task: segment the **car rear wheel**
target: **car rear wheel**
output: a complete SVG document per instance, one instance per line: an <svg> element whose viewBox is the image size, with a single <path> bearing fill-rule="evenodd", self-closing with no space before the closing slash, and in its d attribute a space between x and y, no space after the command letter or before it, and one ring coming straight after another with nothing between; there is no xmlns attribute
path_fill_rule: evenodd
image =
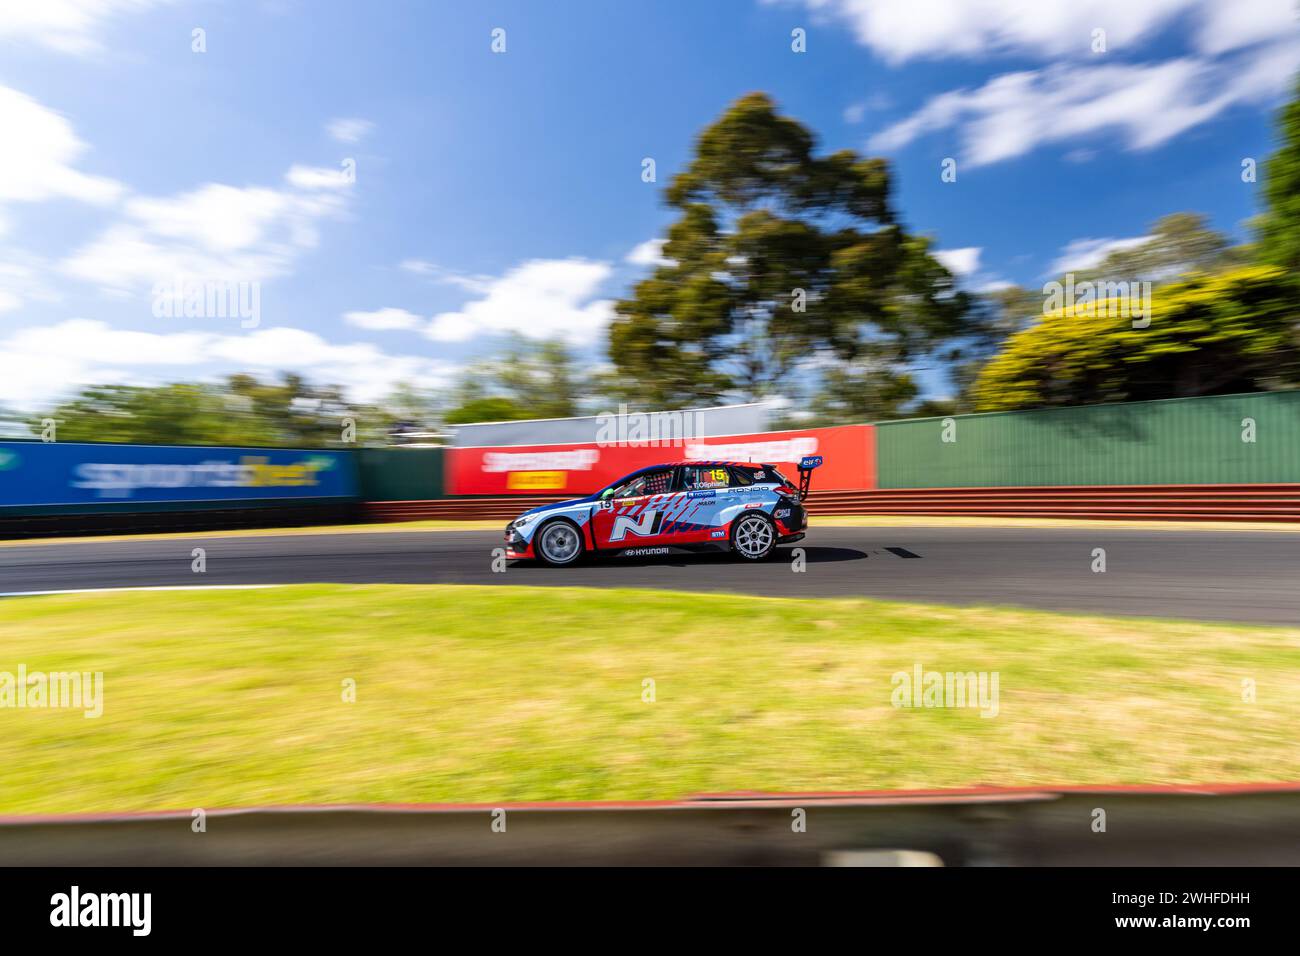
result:
<svg viewBox="0 0 1300 956"><path fill-rule="evenodd" d="M731 537L731 547L733 552L746 560L759 561L767 559L774 553L777 542L776 530L770 518L761 512L754 512L738 517L733 523Z"/></svg>
<svg viewBox="0 0 1300 956"><path fill-rule="evenodd" d="M580 529L570 522L562 519L555 519L540 528L536 534L536 552L539 558L548 565L559 566L571 564L577 561L583 554L584 546Z"/></svg>

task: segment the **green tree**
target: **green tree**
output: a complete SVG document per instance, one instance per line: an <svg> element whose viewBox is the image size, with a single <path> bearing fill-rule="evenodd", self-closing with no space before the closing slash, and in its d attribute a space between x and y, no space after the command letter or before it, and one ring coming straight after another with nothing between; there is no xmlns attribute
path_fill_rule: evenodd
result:
<svg viewBox="0 0 1300 956"><path fill-rule="evenodd" d="M1178 212L1161 217L1152 226L1147 241L1130 247L1114 250L1095 268L1075 271L1075 281L1124 280L1144 280L1159 284L1167 283L1193 272L1219 272L1249 263L1245 248L1231 246L1226 236L1210 228L1204 216L1193 212Z"/></svg>
<svg viewBox="0 0 1300 956"><path fill-rule="evenodd" d="M780 115L767 95L754 93L741 98L699 135L691 163L670 182L665 201L679 216L669 228L661 265L620 303L609 333L609 352L627 396L645 405L667 408L709 403L734 394L749 400L773 395L792 373L821 350L840 363L861 359L901 366L963 329L968 299L955 288L953 277L930 253L929 241L905 232L890 203L890 174L885 160L861 157L849 149L818 157L812 133L796 120Z"/></svg>
<svg viewBox="0 0 1300 956"><path fill-rule="evenodd" d="M128 442L150 444L244 445L296 447L314 447L340 444L346 418L357 424L357 442L382 439L389 416L382 411L346 402L337 386L311 386L299 376L288 374L268 383L241 373L218 383L174 383L153 387L102 385L88 387L42 416L56 419L59 441Z"/></svg>
<svg viewBox="0 0 1300 956"><path fill-rule="evenodd" d="M981 297L972 324L977 331L953 349L952 377L958 386L957 408L961 411L1002 407L1003 400L989 392L995 382L1006 386L1008 364L999 361L994 374L983 374L1008 349L1027 361L1032 357L1023 352L1025 341L1042 345L1051 339L1048 360L1072 367L1076 362L1090 367L1099 360L1101 343L1066 334L1062 321L1077 322L1076 331L1098 327L1084 318L1086 309L1046 317L1042 316L1047 292L1011 287ZM1193 212L1178 212L1157 219L1144 242L1113 251L1097 266L1072 273L1075 284L1150 281L1157 294L1164 288L1186 284L1192 277L1222 276L1241 270L1250 260L1250 247L1232 246L1226 236L1210 228L1204 216ZM1100 375L1107 396L1172 395L1183 389L1192 395L1201 386L1190 380L1160 382L1139 380L1140 376L1174 369L1172 360L1147 366L1137 358ZM1092 390L1097 383L1071 374L1050 389L1050 404L1073 404L1105 400ZM1160 334L1180 334L1164 324L1172 318L1160 312L1160 328L1141 340L1155 349ZM1198 363L1186 355L1187 341L1178 346L1180 375ZM1069 343L1082 351L1072 358L1059 352ZM1230 283L1204 286L1216 292L1237 287ZM1157 303L1184 301L1178 296L1169 299L1158 296ZM1172 320L1187 320L1186 311L1177 311ZM1135 378L1126 382L1121 374L1127 368ZM1008 408L1020 400L1007 395ZM1071 398L1070 387L1085 390ZM1034 401L1045 400L1036 389ZM1036 334L1017 337L1031 328ZM1203 377L1195 381L1208 382L1212 377ZM1121 327L1130 320L1119 317ZM1212 356L1202 357L1213 365Z"/></svg>
<svg viewBox="0 0 1300 956"><path fill-rule="evenodd" d="M253 437L247 430L247 422L224 402L220 393L212 387L193 383L174 383L155 387L100 385L87 387L43 416L56 419L58 440L155 444L266 444L264 433Z"/></svg>
<svg viewBox="0 0 1300 956"><path fill-rule="evenodd" d="M1286 270L1293 278L1300 273L1300 77L1298 77L1295 94L1279 116L1279 137L1282 143L1266 162L1264 170L1264 194L1266 209L1257 222L1261 257L1267 262Z"/></svg>
<svg viewBox="0 0 1300 956"><path fill-rule="evenodd" d="M409 431L424 432L437 431L439 424L443 421L445 401L439 393L433 390L420 387L410 382L402 381L395 384L379 405L382 415L382 426L389 432L398 428Z"/></svg>
<svg viewBox="0 0 1300 956"><path fill-rule="evenodd" d="M466 424L484 422L521 420L537 417L528 409L509 398L498 396L485 396L467 400L447 413L445 419L446 424Z"/></svg>
<svg viewBox="0 0 1300 956"><path fill-rule="evenodd" d="M1148 327L1134 328L1132 318L1109 306L1114 300L1052 311L1033 326L1010 337L1006 348L985 366L973 388L977 410L986 411L1183 397L1274 389L1300 384L1300 341L1297 337L1293 288L1286 273L1276 267L1256 266L1217 275L1200 275L1154 290Z"/></svg>
<svg viewBox="0 0 1300 956"><path fill-rule="evenodd" d="M919 389L912 375L884 365L864 361L837 363L822 370L817 388L808 404L810 415L799 423L805 427L869 422L904 417L906 408L915 402Z"/></svg>
<svg viewBox="0 0 1300 956"><path fill-rule="evenodd" d="M530 412L530 417L543 418L573 417L580 415L587 381L571 349L558 339L535 343L516 337L496 365L496 383L505 394Z"/></svg>
<svg viewBox="0 0 1300 956"><path fill-rule="evenodd" d="M535 343L520 336L514 336L499 356L475 363L463 372L449 402L450 408L444 420L449 424L539 418L564 418L582 414L585 397L591 386L589 378L580 367L573 351L560 340L551 340Z"/></svg>
<svg viewBox="0 0 1300 956"><path fill-rule="evenodd" d="M1041 292L1013 285L1009 285L974 295L966 334L946 345L942 355L957 394L950 402L933 404L927 407L926 413L946 414L971 412L975 410L974 386L983 370L1005 345L1011 336L1033 325L1042 316L1043 296ZM921 416L922 409L911 409L910 414Z"/></svg>

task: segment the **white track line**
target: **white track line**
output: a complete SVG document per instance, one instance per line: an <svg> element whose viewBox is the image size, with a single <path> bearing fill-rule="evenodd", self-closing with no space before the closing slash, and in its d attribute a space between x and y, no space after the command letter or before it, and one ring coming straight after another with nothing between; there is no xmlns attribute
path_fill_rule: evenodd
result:
<svg viewBox="0 0 1300 956"><path fill-rule="evenodd" d="M192 591L265 589L289 586L282 584L229 584L225 585L161 586L133 586L113 588L96 588L10 592L0 592L0 597L41 596L75 594L153 591Z"/></svg>

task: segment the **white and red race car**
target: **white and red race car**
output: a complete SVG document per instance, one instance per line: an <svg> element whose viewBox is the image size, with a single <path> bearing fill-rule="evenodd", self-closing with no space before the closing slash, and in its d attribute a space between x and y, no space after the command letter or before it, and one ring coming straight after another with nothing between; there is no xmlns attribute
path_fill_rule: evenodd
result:
<svg viewBox="0 0 1300 956"><path fill-rule="evenodd" d="M822 456L807 456L798 465L799 483L794 484L772 465L729 461L696 461L660 464L643 468L586 497L540 506L523 513L505 528L507 559L536 559L551 565L571 565L587 555L641 556L708 551L729 551L748 561L770 558L778 545L803 539L808 520L802 503L808 492L812 470L823 463Z"/></svg>

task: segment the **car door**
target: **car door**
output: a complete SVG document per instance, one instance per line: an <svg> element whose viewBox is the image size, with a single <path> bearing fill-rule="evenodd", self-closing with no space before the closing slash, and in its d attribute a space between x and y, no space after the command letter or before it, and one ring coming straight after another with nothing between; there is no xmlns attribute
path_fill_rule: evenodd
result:
<svg viewBox="0 0 1300 956"><path fill-rule="evenodd" d="M661 529L675 497L676 472L674 468L665 466L641 472L615 490L613 494L599 504L592 520L593 532L597 547L615 549L661 544Z"/></svg>
<svg viewBox="0 0 1300 956"><path fill-rule="evenodd" d="M671 515L672 521L668 527L674 541L681 543L716 543L727 538L726 514L733 502L734 478L726 465L708 462L681 466L680 484L682 503Z"/></svg>

